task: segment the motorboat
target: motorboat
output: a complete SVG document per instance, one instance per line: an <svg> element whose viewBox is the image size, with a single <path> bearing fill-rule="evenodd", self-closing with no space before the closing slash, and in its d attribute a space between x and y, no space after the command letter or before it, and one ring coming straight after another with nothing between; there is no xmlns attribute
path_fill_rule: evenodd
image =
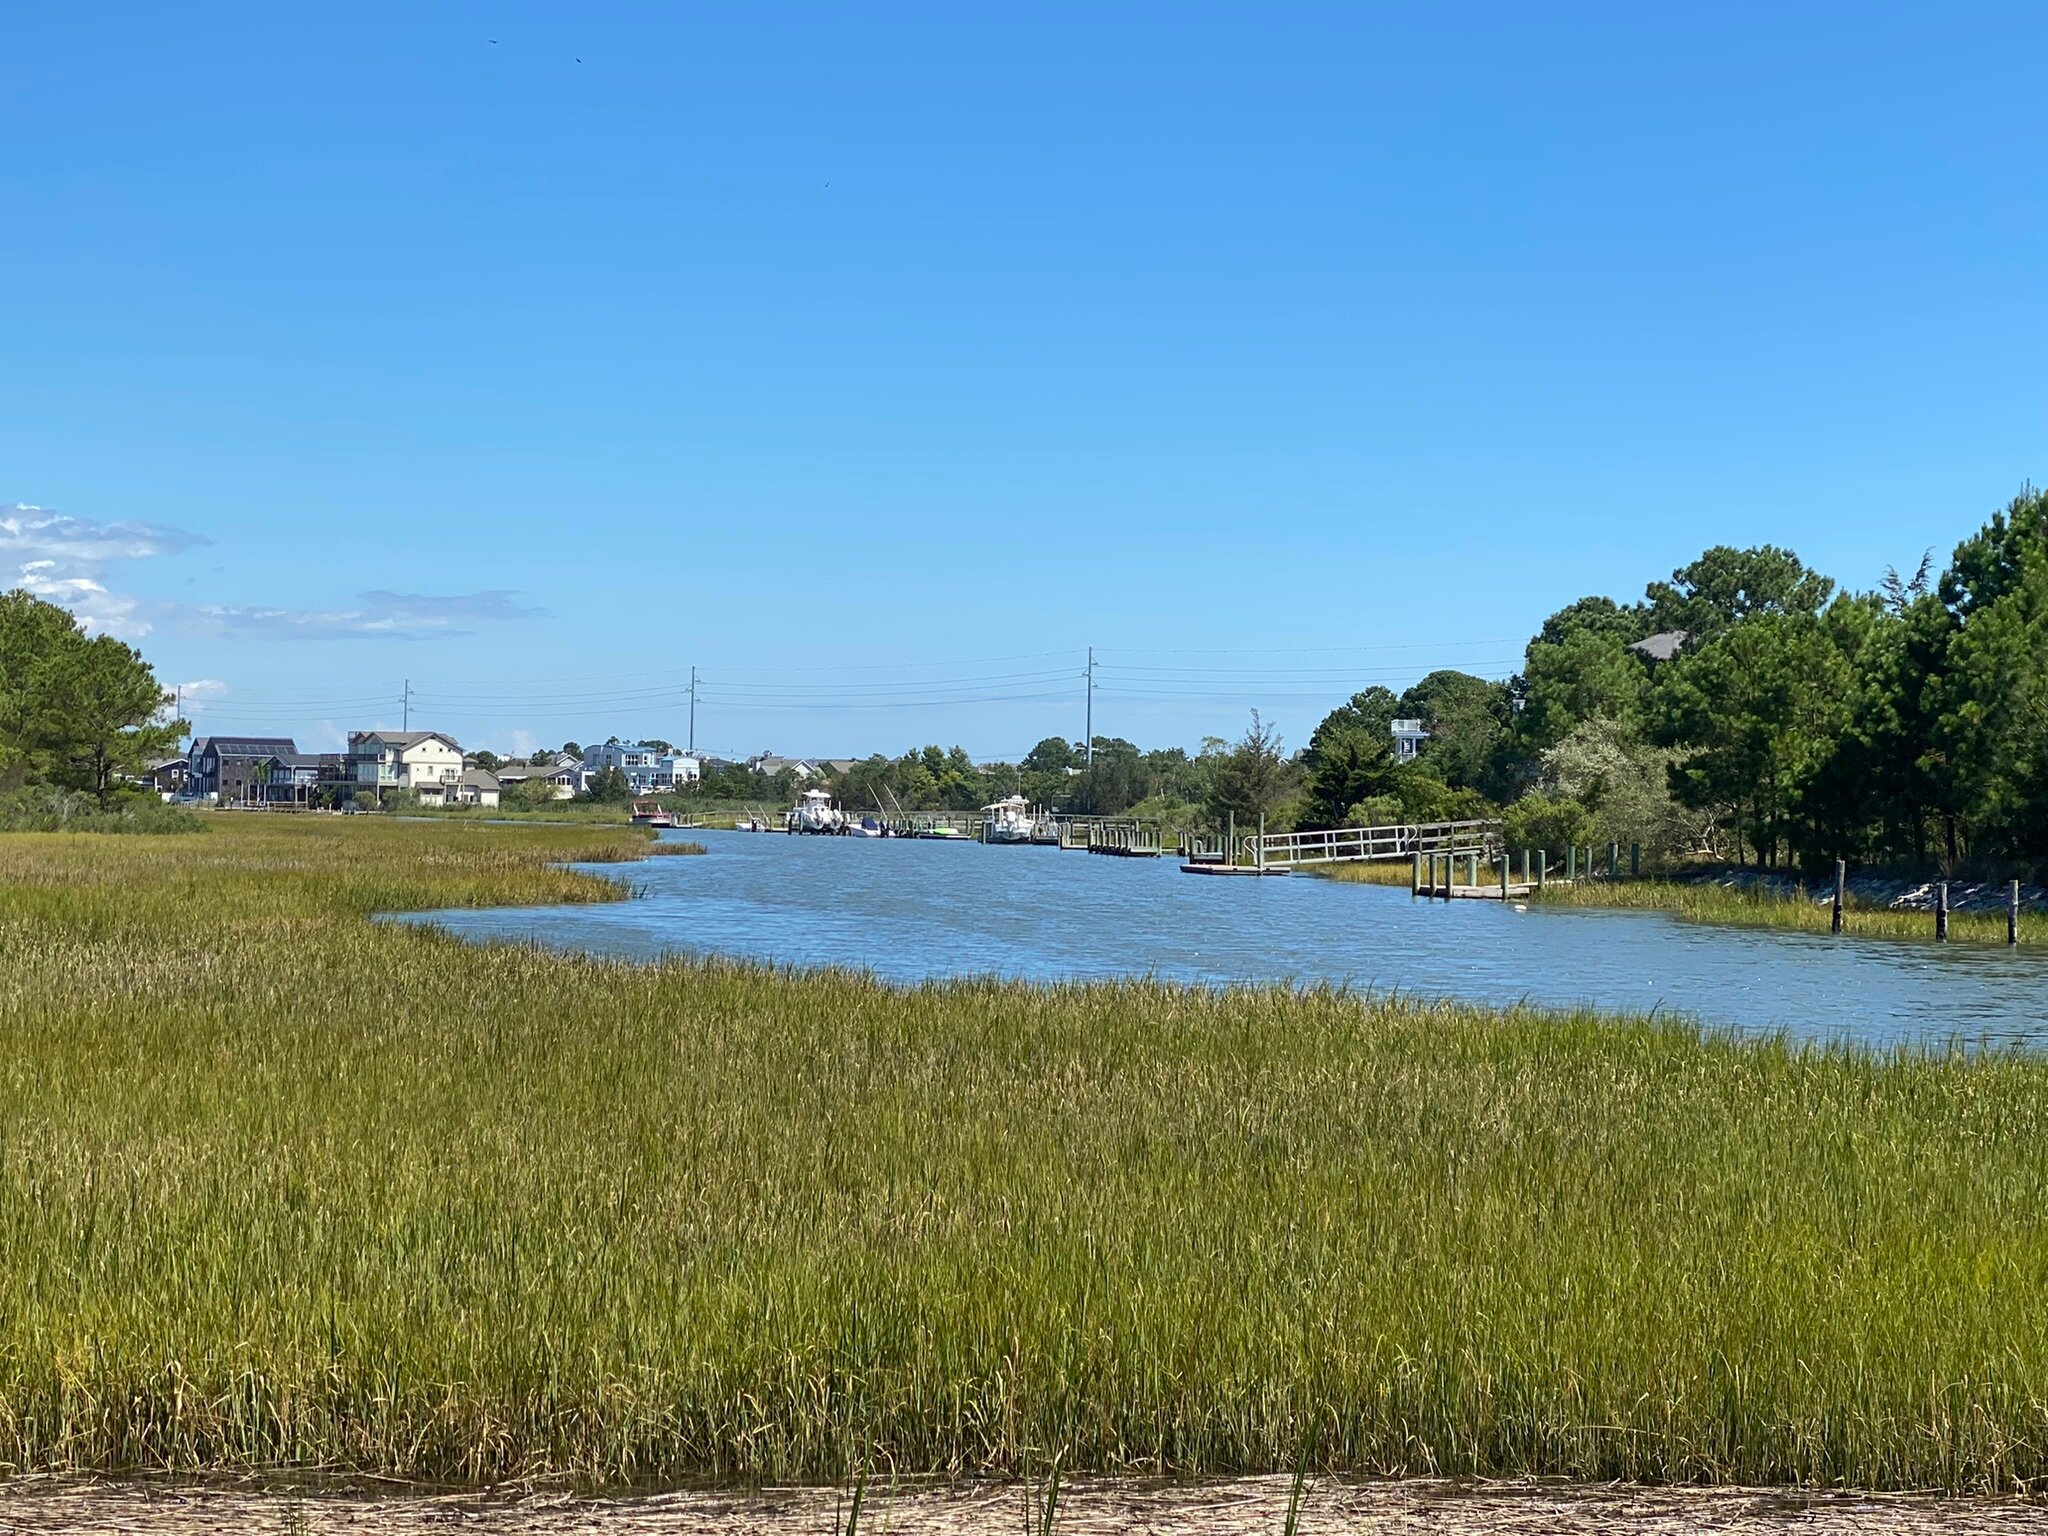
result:
<svg viewBox="0 0 2048 1536"><path fill-rule="evenodd" d="M811 835L835 835L847 831L846 817L832 803L830 792L822 788L812 788L802 793L796 806L788 814L787 822L790 832Z"/></svg>
<svg viewBox="0 0 2048 1536"><path fill-rule="evenodd" d="M982 841L992 844L1025 844L1031 842L1036 821L1023 794L1015 794L982 808Z"/></svg>
<svg viewBox="0 0 2048 1536"><path fill-rule="evenodd" d="M673 817L652 800L635 800L630 817L634 824L655 828L668 828L674 825Z"/></svg>

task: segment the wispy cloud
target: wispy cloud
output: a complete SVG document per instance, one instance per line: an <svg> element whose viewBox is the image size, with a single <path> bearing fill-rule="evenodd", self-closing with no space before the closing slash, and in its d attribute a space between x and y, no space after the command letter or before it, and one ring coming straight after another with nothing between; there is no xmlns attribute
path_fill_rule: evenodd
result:
<svg viewBox="0 0 2048 1536"><path fill-rule="evenodd" d="M187 627L222 636L292 640L367 638L421 639L469 635L478 624L504 622L542 615L546 610L519 604L517 592L497 589L465 594L407 594L373 590L359 594L354 607L326 610L201 604L188 610Z"/></svg>
<svg viewBox="0 0 2048 1536"><path fill-rule="evenodd" d="M329 608L187 603L141 599L111 588L104 579L108 565L179 554L210 543L205 537L182 529L140 521L93 522L22 502L0 507L0 570L11 560L17 567L17 584L34 595L69 609L88 631L136 641L159 627L202 637L275 640L426 639L472 635L477 627L543 615L544 610L522 604L519 593L502 589L453 594L402 593L379 589L360 593L349 605Z"/></svg>
<svg viewBox="0 0 2048 1536"><path fill-rule="evenodd" d="M67 573L56 561L44 559L25 562L19 566L16 585L36 597L68 609L88 632L132 641L148 634L152 627L137 599L113 592L92 576Z"/></svg>
<svg viewBox="0 0 2048 1536"><path fill-rule="evenodd" d="M0 566L12 560L16 566L16 584L29 593L69 609L87 631L134 641L153 629L150 605L110 589L102 579L107 564L178 554L210 542L199 534L163 525L131 521L101 523L74 517L31 504L17 503L0 508Z"/></svg>
<svg viewBox="0 0 2048 1536"><path fill-rule="evenodd" d="M17 503L0 508L0 561L13 560L24 563L41 561L96 567L111 561L141 559L181 553L212 542L199 534L169 526L133 521L102 523L74 517L31 504Z"/></svg>

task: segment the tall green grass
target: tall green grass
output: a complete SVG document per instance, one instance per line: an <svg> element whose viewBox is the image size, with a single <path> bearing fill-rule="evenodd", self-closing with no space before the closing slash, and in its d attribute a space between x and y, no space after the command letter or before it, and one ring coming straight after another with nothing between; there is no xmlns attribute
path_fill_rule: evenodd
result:
<svg viewBox="0 0 2048 1536"><path fill-rule="evenodd" d="M1699 882L1621 879L1548 884L1539 899L1553 905L1659 910L1687 921L1827 934L1831 928L1831 908L1824 900L1758 887L1731 887ZM1934 912L1873 905L1851 896L1845 904L1844 932L1852 936L1906 940L1935 938ZM1951 911L1950 936L1953 941L2004 944L2008 932L2005 912ZM2048 913L2022 913L2022 937L2048 942Z"/></svg>
<svg viewBox="0 0 2048 1536"><path fill-rule="evenodd" d="M897 989L857 976L798 977L716 963L643 966L459 941L368 914L445 903L603 899L616 892L551 860L634 858L648 844L632 830L222 817L205 838L0 838L0 1464L203 1471L288 1466L464 1480L556 1475L597 1483L904 1473L1294 1470L1311 1441L1319 1468L2007 1489L2048 1474L2048 1065L2027 1059L1860 1055L1709 1038L1673 1025L1272 990L1213 994L1146 983L1039 988L982 981Z"/></svg>
<svg viewBox="0 0 2048 1536"><path fill-rule="evenodd" d="M1530 898L1552 906L1614 908L1662 911L1684 921L1813 933L1831 932L1831 910L1826 901L1763 887L1731 887L1702 882L1649 879L1592 879L1570 882L1555 878ZM1844 932L1852 936L1905 940L1935 938L1934 912L1878 906L1850 896L1845 906ZM1308 872L1340 882L1409 887L1413 867L1403 860L1333 865ZM1975 910L1950 913L1950 937L1955 942L2005 943L2007 930L2004 912ZM2030 911L2022 914L2022 940L2048 941L2048 913ZM1498 866L1481 866L1480 885L1498 880ZM1458 880L1466 879L1461 861ZM1513 878L1520 885L1519 864Z"/></svg>

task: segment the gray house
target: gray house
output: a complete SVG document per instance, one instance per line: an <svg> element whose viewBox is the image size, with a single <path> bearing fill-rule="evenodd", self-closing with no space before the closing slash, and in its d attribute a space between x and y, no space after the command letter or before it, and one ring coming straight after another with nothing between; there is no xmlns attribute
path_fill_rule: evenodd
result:
<svg viewBox="0 0 2048 1536"><path fill-rule="evenodd" d="M267 763L279 754L298 757L295 742L290 738L219 735L197 738L189 755L186 792L201 798L214 799L224 804L247 803L260 797L256 787L267 782Z"/></svg>

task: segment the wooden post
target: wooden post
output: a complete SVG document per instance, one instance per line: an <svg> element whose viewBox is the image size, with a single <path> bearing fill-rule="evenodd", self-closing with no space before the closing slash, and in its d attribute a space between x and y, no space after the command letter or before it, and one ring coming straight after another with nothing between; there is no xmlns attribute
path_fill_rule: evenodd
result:
<svg viewBox="0 0 2048 1536"><path fill-rule="evenodd" d="M2007 928L2007 941L2009 946L2017 946L2019 939L2020 883L2016 878L2009 883L2008 891Z"/></svg>
<svg viewBox="0 0 2048 1536"><path fill-rule="evenodd" d="M1630 849L1630 876L1635 878L1640 876L1641 853L1641 843L1632 843Z"/></svg>
<svg viewBox="0 0 2048 1536"><path fill-rule="evenodd" d="M1468 884L1476 888L1479 884L1479 874L1480 856L1476 850L1468 854Z"/></svg>
<svg viewBox="0 0 2048 1536"><path fill-rule="evenodd" d="M1619 875L1619 845L1618 840L1610 840L1607 864L1607 874L1610 879Z"/></svg>
<svg viewBox="0 0 2048 1536"><path fill-rule="evenodd" d="M1936 940L1946 942L1949 936L1949 886L1947 881L1938 882L1936 897Z"/></svg>
<svg viewBox="0 0 2048 1536"><path fill-rule="evenodd" d="M1846 860L1837 859L1831 917L1831 933L1838 935L1843 932L1846 877Z"/></svg>
<svg viewBox="0 0 2048 1536"><path fill-rule="evenodd" d="M1521 853L1521 866L1520 870L1521 882L1524 886L1529 886L1531 879L1531 851L1525 847Z"/></svg>
<svg viewBox="0 0 2048 1536"><path fill-rule="evenodd" d="M1508 899L1511 859L1509 854L1504 849L1500 855L1500 889L1501 898L1504 904Z"/></svg>
<svg viewBox="0 0 2048 1536"><path fill-rule="evenodd" d="M1567 853L1566 880L1575 882L1577 875L1577 844L1570 844Z"/></svg>
<svg viewBox="0 0 2048 1536"><path fill-rule="evenodd" d="M1537 850L1535 860L1535 888L1538 893L1542 892L1545 888L1547 872L1547 850Z"/></svg>
<svg viewBox="0 0 2048 1536"><path fill-rule="evenodd" d="M1262 870L1264 866L1265 815L1261 810L1258 821L1258 834L1259 840L1255 846L1255 866Z"/></svg>
<svg viewBox="0 0 2048 1536"><path fill-rule="evenodd" d="M1418 851L1413 856L1413 864L1411 884L1411 896L1416 896L1420 894L1422 887L1422 854Z"/></svg>

